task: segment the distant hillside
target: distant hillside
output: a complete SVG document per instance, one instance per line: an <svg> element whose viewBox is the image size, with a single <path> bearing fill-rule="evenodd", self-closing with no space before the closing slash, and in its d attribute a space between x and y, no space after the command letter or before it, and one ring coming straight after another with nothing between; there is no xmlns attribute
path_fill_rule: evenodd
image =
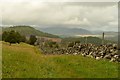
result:
<svg viewBox="0 0 120 80"><path fill-rule="evenodd" d="M94 34L98 34L98 35L103 33L104 32L106 36L107 35L117 35L118 33L119 32L112 31L90 31Z"/></svg>
<svg viewBox="0 0 120 80"><path fill-rule="evenodd" d="M47 32L53 34L59 35L72 36L79 34L83 35L84 33L84 35L91 34L93 34L89 31L81 28L74 28L60 27L50 27L48 28L38 28L42 31Z"/></svg>
<svg viewBox="0 0 120 80"><path fill-rule="evenodd" d="M114 41L118 41L119 36L118 38L118 32L110 31L106 31L104 32L105 34L105 39L107 40ZM99 35L103 33L103 31L93 31L93 34Z"/></svg>
<svg viewBox="0 0 120 80"><path fill-rule="evenodd" d="M69 37L67 38L63 38L62 41L63 44L66 44L70 42L79 41L82 43L86 43L86 37L81 37L77 38L73 37ZM102 39L101 39L97 37L87 37L87 43L93 43L91 44L101 45L102 43ZM116 42L108 40L105 40L104 42L105 44L110 43L116 43Z"/></svg>
<svg viewBox="0 0 120 80"><path fill-rule="evenodd" d="M34 35L44 37L57 38L58 38L58 36L46 33L43 32L35 29L33 27L27 26L16 26L12 27L7 27L5 28L3 27L2 31L7 31L14 30L18 32L23 35L27 36Z"/></svg>
<svg viewBox="0 0 120 80"><path fill-rule="evenodd" d="M118 39L118 32L111 31L90 31L85 29L79 28L73 28L65 27L61 26L63 27L59 26L58 27L54 27L44 28L37 28L37 27L35 28L39 30L40 29L42 31L53 34L58 35L59 35L59 36L64 38L65 37L77 37L75 36L81 37L83 35L84 36L89 35L95 37L95 36L101 38L102 37L102 33L104 32L105 34L105 38L106 40L117 41Z"/></svg>

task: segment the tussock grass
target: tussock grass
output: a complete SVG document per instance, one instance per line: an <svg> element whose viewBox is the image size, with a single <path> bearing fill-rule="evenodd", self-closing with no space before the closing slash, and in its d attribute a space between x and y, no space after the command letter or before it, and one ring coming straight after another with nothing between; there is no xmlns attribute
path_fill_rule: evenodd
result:
<svg viewBox="0 0 120 80"><path fill-rule="evenodd" d="M117 63L109 62L105 60L100 60L98 61L92 58L87 57L83 57L80 55L47 55L41 54L41 53L38 49L38 48L24 43L18 44L12 44L12 46L9 46L9 44L4 42L2 42L2 62L3 63L2 68L3 74L3 78L117 78L118 76L118 65Z"/></svg>

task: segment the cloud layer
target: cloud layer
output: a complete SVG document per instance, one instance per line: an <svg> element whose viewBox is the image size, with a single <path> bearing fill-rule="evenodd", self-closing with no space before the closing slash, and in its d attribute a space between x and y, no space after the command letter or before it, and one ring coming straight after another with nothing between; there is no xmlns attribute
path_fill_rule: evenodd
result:
<svg viewBox="0 0 120 80"><path fill-rule="evenodd" d="M32 1L24 0L26 1L18 0L17 2L13 0L13 2L10 2L8 1L1 4L0 2L1 8L0 15L2 15L2 24L5 25L23 25L21 24L30 25L36 25L41 27L46 26L46 27L53 26L61 25L65 27L75 27L88 29L93 30L110 30L117 31L118 25L118 6L116 2L43 2L39 0L40 1L36 1L30 0Z"/></svg>

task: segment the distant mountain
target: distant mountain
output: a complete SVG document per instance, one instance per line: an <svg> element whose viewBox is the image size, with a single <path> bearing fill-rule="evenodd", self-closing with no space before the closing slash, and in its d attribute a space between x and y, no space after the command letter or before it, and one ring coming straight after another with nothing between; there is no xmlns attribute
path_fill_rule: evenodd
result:
<svg viewBox="0 0 120 80"><path fill-rule="evenodd" d="M62 43L65 44L71 42L80 41L82 43L86 43L86 37L69 37L67 38L63 38ZM97 44L98 45L102 44L102 39L97 37L87 37L87 43ZM116 42L109 40L105 40L105 42L104 40L105 44L110 43L116 43Z"/></svg>
<svg viewBox="0 0 120 80"><path fill-rule="evenodd" d="M84 35L94 36L102 38L102 33L104 32L105 34L105 39L113 41L117 41L118 39L118 32L111 31L96 31L98 30L94 31L90 31L85 29L79 28L73 28L65 27L61 26L63 27L59 26L58 27L54 27L42 28L37 27L35 28L44 32L50 33L56 35L58 35L62 37L74 37L78 35L81 35L79 36Z"/></svg>
<svg viewBox="0 0 120 80"><path fill-rule="evenodd" d="M15 26L11 27L4 27L6 28L2 27L2 32L5 31L15 30L16 31L23 35L27 36L34 35L44 37L57 38L58 38L58 36L46 33L39 30L34 29L33 27L27 26Z"/></svg>
<svg viewBox="0 0 120 80"><path fill-rule="evenodd" d="M57 35L70 36L74 36L79 34L83 35L84 33L84 35L91 34L93 33L89 31L81 28L74 28L60 27L51 27L47 28L36 28L39 29L44 32L46 32Z"/></svg>
<svg viewBox="0 0 120 80"><path fill-rule="evenodd" d="M103 33L103 32L107 35L117 35L118 33L119 32L111 31L90 31L94 34L95 34L99 35Z"/></svg>
<svg viewBox="0 0 120 80"><path fill-rule="evenodd" d="M114 41L118 41L119 36L118 38L118 32L112 31L97 31L93 31L93 34L99 35L103 35L101 34L104 32L105 36L105 39L108 40ZM103 36L101 36L101 37L102 37Z"/></svg>

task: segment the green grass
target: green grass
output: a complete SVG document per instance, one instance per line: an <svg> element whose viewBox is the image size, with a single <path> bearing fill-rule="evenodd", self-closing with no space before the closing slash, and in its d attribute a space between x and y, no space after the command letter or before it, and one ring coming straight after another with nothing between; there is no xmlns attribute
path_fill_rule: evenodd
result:
<svg viewBox="0 0 120 80"><path fill-rule="evenodd" d="M118 76L118 65L117 63L109 62L105 60L102 60L98 61L92 58L84 57L83 57L80 55L75 55L77 56L71 55L45 55L41 54L39 50L35 47L24 43L18 44L14 44L11 46L8 45L10 44L3 42L2 51L2 69L3 73L2 74L3 78L117 78Z"/></svg>

